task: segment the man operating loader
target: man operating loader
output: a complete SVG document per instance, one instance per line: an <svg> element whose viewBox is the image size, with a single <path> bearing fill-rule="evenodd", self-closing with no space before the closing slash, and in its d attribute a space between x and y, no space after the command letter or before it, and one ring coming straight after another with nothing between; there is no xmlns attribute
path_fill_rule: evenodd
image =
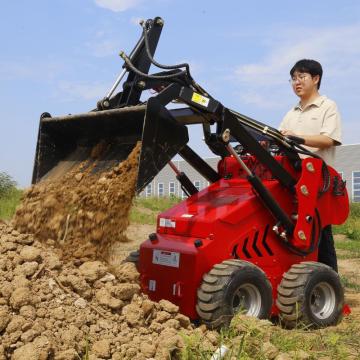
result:
<svg viewBox="0 0 360 360"><path fill-rule="evenodd" d="M300 99L299 103L288 111L281 123L279 129L284 136L296 136L304 139L304 144L308 149L321 157L329 166L334 166L335 156L335 146L341 145L341 118L335 102L320 94L319 91L323 72L321 64L314 60L303 59L297 62L290 71L291 78L289 80L295 93ZM332 233L331 224L323 228L322 234L319 245L319 250L318 261L328 265L337 271L337 260Z"/></svg>

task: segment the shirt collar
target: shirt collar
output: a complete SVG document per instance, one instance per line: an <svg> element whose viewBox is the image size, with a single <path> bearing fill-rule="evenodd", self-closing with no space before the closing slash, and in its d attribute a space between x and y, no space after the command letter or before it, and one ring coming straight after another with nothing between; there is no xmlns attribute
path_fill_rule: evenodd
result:
<svg viewBox="0 0 360 360"><path fill-rule="evenodd" d="M307 104L307 106L303 109L302 109L299 101L294 107L294 110L298 110L302 111L304 110L309 107L313 106L320 107L324 101L325 101L326 97L325 95L321 95L314 99L311 103Z"/></svg>

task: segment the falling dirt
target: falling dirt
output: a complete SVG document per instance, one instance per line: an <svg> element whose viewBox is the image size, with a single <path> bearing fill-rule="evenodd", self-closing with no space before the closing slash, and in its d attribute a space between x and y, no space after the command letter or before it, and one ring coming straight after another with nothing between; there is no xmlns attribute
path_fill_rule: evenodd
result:
<svg viewBox="0 0 360 360"><path fill-rule="evenodd" d="M128 241L124 233L129 223L128 217L135 191L137 177L138 161L141 146L139 142L126 160L104 173L93 171L103 155L106 151L106 145L100 143L93 148L91 155L91 161L86 161L71 169L66 175L55 180L45 180L33 186L25 192L21 204L17 209L13 222L15 228L20 232L34 234L36 238L42 242L55 245L62 250L62 258L67 259L73 258L92 259L106 259L111 248L117 243Z"/></svg>

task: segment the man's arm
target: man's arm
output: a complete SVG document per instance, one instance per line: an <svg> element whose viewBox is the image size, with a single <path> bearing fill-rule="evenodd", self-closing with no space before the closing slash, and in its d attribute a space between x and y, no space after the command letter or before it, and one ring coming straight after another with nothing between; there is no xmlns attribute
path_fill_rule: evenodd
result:
<svg viewBox="0 0 360 360"><path fill-rule="evenodd" d="M335 145L335 143L333 139L325 135L306 135L296 134L293 132L289 130L281 130L281 133L286 136L293 135L291 136L296 136L304 139L305 140L305 144L304 145L311 147L322 149L324 149Z"/></svg>

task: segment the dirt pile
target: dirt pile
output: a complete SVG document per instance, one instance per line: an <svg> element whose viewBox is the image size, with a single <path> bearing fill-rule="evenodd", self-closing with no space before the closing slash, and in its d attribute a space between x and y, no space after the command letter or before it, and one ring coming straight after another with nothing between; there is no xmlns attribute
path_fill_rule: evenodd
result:
<svg viewBox="0 0 360 360"><path fill-rule="evenodd" d="M93 259L106 258L110 248L116 243L127 240L124 234L129 222L128 217L135 191L137 177L138 161L141 146L139 142L126 160L104 173L95 172L96 164L101 161L101 154L107 151L104 144L94 147L92 154L93 160L89 166L89 161L83 163L68 173L64 177L54 181L45 180L33 186L25 192L21 204L18 208L13 221L14 227L22 233L30 233L35 235L36 239L61 247L65 259L74 258Z"/></svg>
<svg viewBox="0 0 360 360"><path fill-rule="evenodd" d="M86 353L90 352L90 359L167 359L170 352L182 347L184 343L181 333L187 334L194 331L188 318L178 313L178 307L165 300L155 303L140 293L138 282L138 274L134 265L130 263L118 267L116 274L111 274L105 263L98 261L83 261L78 259L67 262L61 261L59 249L52 246L45 246L29 234L21 234L8 225L0 223L0 359L78 359ZM207 332L208 339L204 336L205 328L199 328L194 330L207 341L210 348L214 348L218 337L211 332Z"/></svg>

